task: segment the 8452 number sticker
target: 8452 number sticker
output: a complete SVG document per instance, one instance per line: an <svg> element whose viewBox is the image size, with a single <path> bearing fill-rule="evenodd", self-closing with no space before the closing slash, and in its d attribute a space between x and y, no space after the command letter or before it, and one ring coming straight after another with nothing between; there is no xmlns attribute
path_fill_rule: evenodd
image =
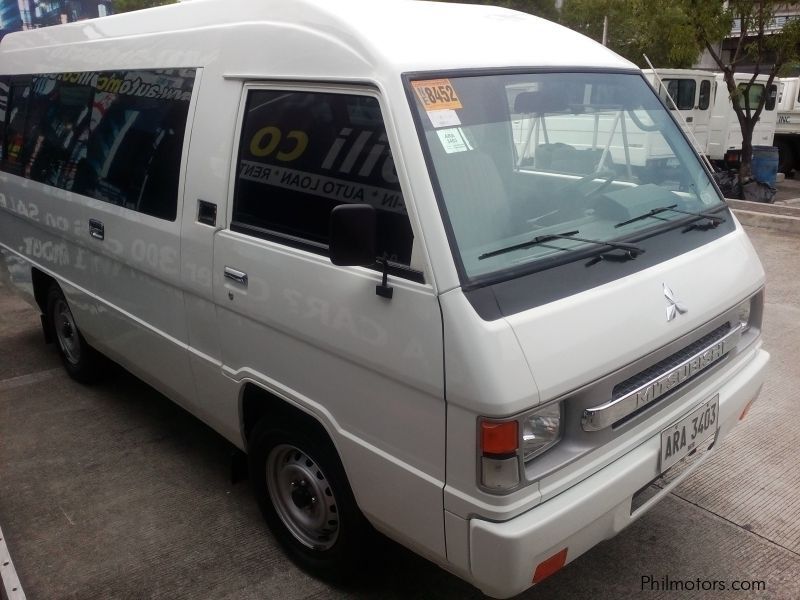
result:
<svg viewBox="0 0 800 600"><path fill-rule="evenodd" d="M448 109L454 110L463 108L459 98L452 84L449 79L438 79L432 80L413 81L411 84L419 99L426 111L430 111Z"/></svg>

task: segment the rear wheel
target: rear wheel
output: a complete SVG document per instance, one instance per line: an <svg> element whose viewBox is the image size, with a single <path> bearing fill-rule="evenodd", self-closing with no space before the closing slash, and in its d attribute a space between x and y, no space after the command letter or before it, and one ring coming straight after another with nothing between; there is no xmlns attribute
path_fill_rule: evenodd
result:
<svg viewBox="0 0 800 600"><path fill-rule="evenodd" d="M299 566L323 578L342 581L352 577L368 556L373 534L372 528L358 509L343 468L335 449L328 438L304 425L273 424L265 420L257 425L252 435L248 457L251 483L260 507L270 529L289 555Z"/></svg>
<svg viewBox="0 0 800 600"><path fill-rule="evenodd" d="M48 291L47 302L47 319L52 328L52 332L63 364L69 375L74 379L83 383L90 383L97 380L101 372L100 367L101 356L85 340L79 330L63 292L57 284L53 283Z"/></svg>

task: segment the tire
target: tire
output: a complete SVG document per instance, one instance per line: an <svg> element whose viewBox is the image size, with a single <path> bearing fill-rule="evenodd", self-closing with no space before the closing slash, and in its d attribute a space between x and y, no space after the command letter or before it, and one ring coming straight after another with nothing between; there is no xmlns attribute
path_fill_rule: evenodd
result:
<svg viewBox="0 0 800 600"><path fill-rule="evenodd" d="M52 330L52 336L54 340L63 364L68 374L77 381L87 384L97 381L101 374L101 355L87 343L80 332L62 290L57 284L53 283L48 290L46 319Z"/></svg>
<svg viewBox="0 0 800 600"><path fill-rule="evenodd" d="M358 508L336 450L326 435L316 432L305 423L272 423L265 419L256 425L252 435L248 456L250 481L260 508L272 533L293 561L306 571L321 578L342 583L351 581L368 560L374 540L374 531Z"/></svg>

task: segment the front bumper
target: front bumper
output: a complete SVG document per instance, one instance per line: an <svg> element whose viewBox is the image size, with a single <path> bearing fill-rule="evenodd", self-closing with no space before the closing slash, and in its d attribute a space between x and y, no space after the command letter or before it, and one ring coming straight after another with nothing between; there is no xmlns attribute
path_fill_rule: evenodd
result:
<svg viewBox="0 0 800 600"><path fill-rule="evenodd" d="M567 563L572 561L598 543L617 534L662 498L710 455L718 450L721 441L734 427L746 405L757 396L763 383L769 354L759 348L740 371L719 388L720 429L714 447L635 512L631 513L632 500L635 493L657 477L661 441L660 434L654 435L620 458L552 499L513 519L498 523L475 518L469 522L469 565L471 582L491 597L505 598L518 594L532 585L536 565L567 547Z"/></svg>

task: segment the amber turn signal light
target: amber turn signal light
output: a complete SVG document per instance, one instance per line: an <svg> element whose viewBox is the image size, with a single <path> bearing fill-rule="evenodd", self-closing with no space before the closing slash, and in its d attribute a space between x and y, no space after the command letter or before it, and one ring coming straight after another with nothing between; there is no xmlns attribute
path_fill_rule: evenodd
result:
<svg viewBox="0 0 800 600"><path fill-rule="evenodd" d="M519 445L518 426L517 421L506 421L502 422L482 421L480 426L481 436L481 450L483 454L496 455L506 455L516 453Z"/></svg>

